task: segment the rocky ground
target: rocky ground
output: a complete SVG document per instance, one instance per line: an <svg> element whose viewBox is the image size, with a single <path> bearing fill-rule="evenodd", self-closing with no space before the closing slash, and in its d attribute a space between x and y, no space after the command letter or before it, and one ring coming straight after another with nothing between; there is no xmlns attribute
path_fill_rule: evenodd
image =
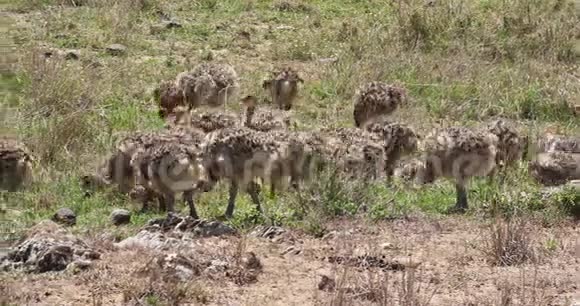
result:
<svg viewBox="0 0 580 306"><path fill-rule="evenodd" d="M507 266L494 262L492 233L489 222L455 217L436 218L417 216L391 222L370 223L362 220L337 220L328 225L328 232L319 239L300 232L277 227L260 226L246 233L240 233L221 223L176 217L163 220L153 220L136 234L117 242L108 234L79 238L55 223L46 221L31 229L28 235L2 262L2 303L25 305L173 305L188 303L216 305L314 305L318 304L351 305L573 305L580 303L580 231L576 223L568 223L547 229L531 222L506 225L497 220L496 227L511 226L512 236L520 229L533 234L527 237L523 260L521 264ZM513 256L522 255L514 251Z"/></svg>

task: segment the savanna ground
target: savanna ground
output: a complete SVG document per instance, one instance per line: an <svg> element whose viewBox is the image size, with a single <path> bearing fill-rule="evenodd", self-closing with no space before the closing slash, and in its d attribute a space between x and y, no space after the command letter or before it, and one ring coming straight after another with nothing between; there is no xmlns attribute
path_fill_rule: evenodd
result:
<svg viewBox="0 0 580 306"><path fill-rule="evenodd" d="M265 266L256 283L242 284L222 279L198 278L178 283L160 281L155 284L140 272L156 254L143 250L115 251L103 237L120 240L133 234L156 214L137 213L139 205L112 191L102 191L86 198L78 177L95 169L121 134L136 130L156 130L163 126L151 94L157 83L206 60L233 64L241 77L241 92L266 98L260 84L273 68L288 65L298 69L306 81L294 110L299 130L325 126L352 126L352 95L360 84L374 79L402 85L409 91L410 103L395 114L423 134L434 127L458 124L473 125L498 115L515 120L523 132L534 136L547 130L580 135L580 124L569 108L580 101L580 3L567 0L304 1L126 0L2 0L2 132L19 136L36 155L35 183L23 192L1 193L3 240L9 244L22 236L26 228L52 215L59 207L69 207L77 213L77 225L70 230L107 251L100 262L87 272L31 275L3 272L0 299L3 304L93 305L146 304L274 304L489 305L572 305L580 302L580 233L573 215L578 213L579 195L569 188L550 197L528 176L526 161L498 181L474 180L471 185L469 212L463 217L446 213L455 200L453 184L443 181L430 186L408 186L397 181L368 183L345 181L328 174L308 185L300 194L288 192L271 198L264 192L265 214L260 217L244 194L240 198L231 224L245 234L260 224L287 227L291 237L277 241L251 237L207 238L197 242L206 255L254 251ZM366 254L388 259L409 257L422 263L416 268L397 271L355 267L329 262L325 257ZM201 196L197 205L201 217L213 219L224 212L227 196L225 187ZM132 225L117 228L109 224L109 213L118 206L133 209ZM68 59L56 53L47 61L43 55L47 49L76 50L79 59ZM336 280L335 290L317 289L322 273ZM114 43L128 47L122 55L111 55L105 48ZM178 21L182 27L167 27L167 19ZM301 252L284 252L290 245ZM240 109L233 102L227 108Z"/></svg>

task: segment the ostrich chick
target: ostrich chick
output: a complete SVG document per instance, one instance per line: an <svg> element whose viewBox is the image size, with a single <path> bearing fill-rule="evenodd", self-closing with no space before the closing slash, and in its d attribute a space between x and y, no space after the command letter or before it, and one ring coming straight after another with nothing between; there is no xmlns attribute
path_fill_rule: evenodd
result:
<svg viewBox="0 0 580 306"><path fill-rule="evenodd" d="M392 113L406 101L406 93L404 89L386 84L381 82L371 82L360 87L357 91L354 98L354 108L353 115L356 128L357 127L361 127L370 120L379 116L386 116Z"/></svg>
<svg viewBox="0 0 580 306"><path fill-rule="evenodd" d="M271 96L273 104L280 109L285 110L290 110L292 107L298 91L298 83L303 83L303 80L296 71L289 67L287 67L278 72L273 72L273 78L263 81L262 87L268 91Z"/></svg>
<svg viewBox="0 0 580 306"><path fill-rule="evenodd" d="M207 191L208 185L208 178L198 146L186 145L173 142L166 143L161 142L155 144L147 149L141 149L135 154L131 160L131 164L136 174L136 179L139 184L149 190L158 195L160 202L163 202L169 213L174 211L175 195L181 192L190 209L190 216L195 219L199 219L196 211L193 198L195 190Z"/></svg>
<svg viewBox="0 0 580 306"><path fill-rule="evenodd" d="M32 156L25 145L15 139L4 137L0 137L0 190L15 191L19 188L26 185L32 181L32 164L34 160Z"/></svg>
<svg viewBox="0 0 580 306"><path fill-rule="evenodd" d="M284 166L283 162L289 159L287 144L277 142L265 133L262 133L243 127L221 129L208 134L202 146L203 154L207 160L205 164L209 168L210 186L222 179L230 180L229 198L225 215L226 219L232 217L239 187L244 187L251 197L258 210L262 211L259 200L259 187L255 182L255 178L260 178L264 181L281 181L282 177L277 177L277 173L283 173L279 169Z"/></svg>
<svg viewBox="0 0 580 306"><path fill-rule="evenodd" d="M264 132L280 129L286 130L291 124L291 120L290 115L286 112L274 109L270 109L263 107L259 109L257 107L257 100L255 96L249 95L241 100L244 110L241 120L242 120L242 125L254 130Z"/></svg>
<svg viewBox="0 0 580 306"><path fill-rule="evenodd" d="M427 183L432 182L438 177L445 177L455 179L457 198L455 209L459 211L465 211L468 207L467 193L466 186L470 177L482 176L486 176L494 169L497 152L498 138L494 134L471 130L463 127L451 127L434 131L425 140L424 148L425 152L424 162L425 162L424 168L419 170L418 179L420 183Z"/></svg>
<svg viewBox="0 0 580 306"><path fill-rule="evenodd" d="M225 105L228 101L234 97L239 87L238 78L237 74L232 66L226 64L204 63L194 68L193 70L180 73L174 81L163 81L155 91L154 95L159 104L159 115L164 118L173 112L176 107L182 105L188 106L189 109L197 108L203 105L214 107Z"/></svg>

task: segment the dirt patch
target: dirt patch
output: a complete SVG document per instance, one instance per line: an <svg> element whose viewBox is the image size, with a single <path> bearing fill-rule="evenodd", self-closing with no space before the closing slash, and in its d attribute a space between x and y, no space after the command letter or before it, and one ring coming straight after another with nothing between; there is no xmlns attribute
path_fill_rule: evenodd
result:
<svg viewBox="0 0 580 306"><path fill-rule="evenodd" d="M543 260L512 266L496 266L487 261L487 255L480 250L484 244L489 224L474 220L454 218L434 219L422 217L412 219L378 223L357 219L335 221L326 226L333 234L321 239L298 234L286 228L284 235L292 234L294 240L278 242L260 235L183 238L178 247L154 248L134 246L105 251L92 269L75 274L65 273L48 277L41 274L30 277L17 273L4 273L0 275L8 301L18 304L34 303L39 305L90 304L95 298L104 305L137 305L155 299L164 303L172 302L217 305L229 304L248 305L286 305L290 303L308 305L335 303L366 305L384 304L389 305L444 305L471 304L498 305L502 300L510 299L519 305L563 305L578 298L578 228L574 223L552 228L533 227L536 234L531 244L543 253ZM408 263L398 258L410 258L422 264L407 269ZM283 252L290 247L300 248L300 253ZM319 289L323 274L328 278L327 283ZM271 233L272 231L258 229L255 233ZM545 246L558 245L547 250Z"/></svg>

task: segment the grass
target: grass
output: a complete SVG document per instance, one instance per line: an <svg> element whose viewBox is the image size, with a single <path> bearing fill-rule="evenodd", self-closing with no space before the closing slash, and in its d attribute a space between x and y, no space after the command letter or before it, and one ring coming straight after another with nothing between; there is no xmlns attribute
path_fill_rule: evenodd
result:
<svg viewBox="0 0 580 306"><path fill-rule="evenodd" d="M158 82L209 58L234 65L242 78L242 91L256 91L270 67L289 64L299 69L306 79L296 111L301 130L324 126L351 126L351 97L359 85L370 80L381 80L407 87L412 102L397 115L423 133L435 125L472 124L496 116L504 116L518 121L523 128L535 134L551 127L569 134L580 134L580 125L568 108L580 91L573 69L578 63L578 36L580 17L574 3L566 0L518 1L481 0L477 1L443 0L430 6L421 1L264 1L260 0L222 1L109 0L105 1L18 0L0 3L14 25L6 30L10 45L16 45L22 51L9 58L0 80L3 93L2 113L10 113L1 124L0 130L20 135L38 158L36 183L29 189L18 193L1 195L7 214L18 228L23 228L51 215L58 207L68 206L79 214L79 228L95 229L108 227L108 213L115 207L139 208L126 198L110 192L101 192L90 198L84 197L78 183L79 176L92 170L121 134L129 131L159 129L162 125L152 101L152 90ZM261 223L302 227L316 236L324 233L324 220L340 216L362 216L377 220L400 218L416 211L431 214L445 214L454 203L454 189L451 183L441 181L432 186L410 188L400 183L375 182L370 184L337 179L331 176L320 179L300 194L284 193L275 198L263 197L266 216L259 216L246 195L241 195L232 224L243 229ZM525 210L551 216L577 213L572 196L566 194L546 203L537 203L538 186L528 178L523 164L503 185L476 179L471 185L470 201L475 214L482 212L490 215ZM227 202L225 186L202 196L198 200L201 215L209 218L221 215ZM65 60L55 56L47 60L41 56L46 47L80 50L80 60ZM104 48L113 42L127 45L128 55L118 57L107 54ZM164 27L160 16L168 16L183 24L182 28L168 29ZM136 214L133 222L136 227L142 225L151 215ZM250 42L239 38L240 31L250 32ZM318 60L332 57L339 59L336 63L323 63ZM33 19L18 14L35 14Z"/></svg>

